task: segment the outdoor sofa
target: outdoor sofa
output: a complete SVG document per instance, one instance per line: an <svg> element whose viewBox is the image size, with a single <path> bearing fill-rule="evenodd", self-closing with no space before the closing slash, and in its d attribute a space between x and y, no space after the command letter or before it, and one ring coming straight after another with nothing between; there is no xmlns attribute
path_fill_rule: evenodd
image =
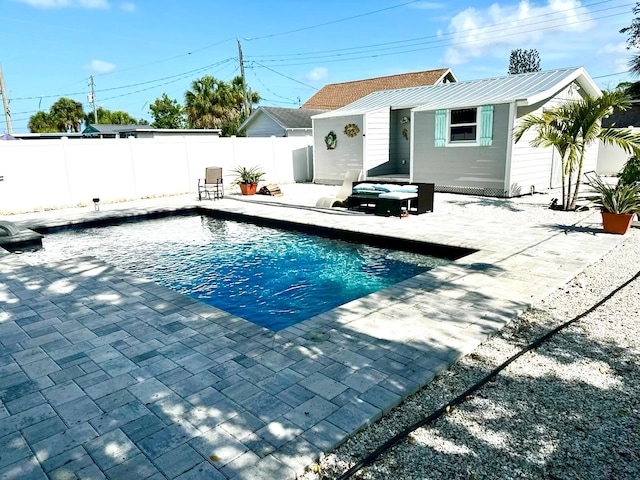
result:
<svg viewBox="0 0 640 480"><path fill-rule="evenodd" d="M377 181L367 180L368 181L353 182L352 194L347 198L347 208L355 209L386 216L401 216L405 214L421 214L433 210L435 185L431 183L420 183Z"/></svg>

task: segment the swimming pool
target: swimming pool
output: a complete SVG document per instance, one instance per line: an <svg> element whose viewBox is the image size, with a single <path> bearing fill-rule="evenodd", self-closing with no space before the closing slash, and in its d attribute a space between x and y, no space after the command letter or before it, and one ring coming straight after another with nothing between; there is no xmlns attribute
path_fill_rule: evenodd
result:
<svg viewBox="0 0 640 480"><path fill-rule="evenodd" d="M451 262L446 259L331 239L314 235L199 215L170 217L95 228L71 229L45 235L41 251L22 254L28 263L37 264L90 255L156 282L180 293L199 300L272 330L277 331L414 276L434 267Z"/></svg>

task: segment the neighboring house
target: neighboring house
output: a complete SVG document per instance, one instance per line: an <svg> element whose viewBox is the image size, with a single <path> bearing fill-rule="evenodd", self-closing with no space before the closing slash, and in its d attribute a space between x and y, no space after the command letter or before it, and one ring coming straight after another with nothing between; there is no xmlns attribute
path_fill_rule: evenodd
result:
<svg viewBox="0 0 640 480"><path fill-rule="evenodd" d="M314 116L314 182L336 184L341 182L347 170L362 169L366 179L376 177L434 183L437 190L503 197L510 197L561 186L560 160L553 148L533 148L529 143L536 131L529 130L517 145L513 138L513 132L521 118L530 113L539 114L565 100L578 99L587 94L600 96L601 91L582 67L538 72L495 78L375 92L340 109ZM596 168L598 144L594 144L586 154L584 169L588 171Z"/></svg>
<svg viewBox="0 0 640 480"><path fill-rule="evenodd" d="M613 175L619 173L630 156L629 154L619 147L605 144L600 141L600 146L598 151L597 172L602 175ZM634 133L640 133L640 100L633 100L631 108L625 111L615 111L609 116L602 121L602 126L625 129L629 129Z"/></svg>
<svg viewBox="0 0 640 480"><path fill-rule="evenodd" d="M240 125L239 130L245 130L246 137L267 137L274 136L279 137L302 136L312 136L312 125L311 116L325 112L327 110L291 108L287 108L260 106Z"/></svg>
<svg viewBox="0 0 640 480"><path fill-rule="evenodd" d="M375 91L396 89L439 84L458 81L449 68L442 68L433 70L393 75L326 85L310 98L307 102L302 105L303 109L335 110L353 102Z"/></svg>
<svg viewBox="0 0 640 480"><path fill-rule="evenodd" d="M53 132L55 133L15 133L11 134L17 139L22 140L48 140L65 138L74 139L82 139L83 137L81 133Z"/></svg>
<svg viewBox="0 0 640 480"><path fill-rule="evenodd" d="M220 136L221 129L157 129L147 125L127 125L105 124L91 124L82 131L83 137L118 138L125 138L129 137L142 138L151 138L163 136L181 136L204 135L211 135Z"/></svg>

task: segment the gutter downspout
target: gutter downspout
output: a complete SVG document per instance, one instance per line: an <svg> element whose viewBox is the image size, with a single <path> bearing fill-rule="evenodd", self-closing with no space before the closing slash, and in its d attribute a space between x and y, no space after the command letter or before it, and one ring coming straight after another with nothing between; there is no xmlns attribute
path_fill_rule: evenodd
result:
<svg viewBox="0 0 640 480"><path fill-rule="evenodd" d="M504 187L505 196L509 199L512 195L511 188L511 176L513 148L515 140L513 134L514 132L515 118L517 110L516 103L513 102L509 104L508 131L508 137L505 160Z"/></svg>

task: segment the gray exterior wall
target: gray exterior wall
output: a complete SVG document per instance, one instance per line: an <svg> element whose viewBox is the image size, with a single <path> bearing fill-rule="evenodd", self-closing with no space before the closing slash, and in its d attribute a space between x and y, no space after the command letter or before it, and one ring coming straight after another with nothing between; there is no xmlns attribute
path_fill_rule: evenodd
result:
<svg viewBox="0 0 640 480"><path fill-rule="evenodd" d="M347 171L351 169L363 169L364 127L364 115L347 115L313 120L313 136L314 182L324 184L342 184ZM350 138L344 134L344 126L350 123L354 123L360 127L360 132L357 136ZM335 149L327 149L323 138L331 131L337 135L337 145Z"/></svg>
<svg viewBox="0 0 640 480"><path fill-rule="evenodd" d="M259 113L246 129L246 137L268 137L272 136L281 137L285 137L285 129L267 115L261 112Z"/></svg>
<svg viewBox="0 0 640 480"><path fill-rule="evenodd" d="M508 130L509 118L509 104L494 105L493 124L493 138L491 146L480 146L460 145L441 147L434 147L435 111L416 111L414 115L414 137L412 142L414 147L412 161L413 181L420 182L435 183L437 187L452 187L456 190L483 193L497 195L504 192L504 186L507 146L512 139Z"/></svg>

